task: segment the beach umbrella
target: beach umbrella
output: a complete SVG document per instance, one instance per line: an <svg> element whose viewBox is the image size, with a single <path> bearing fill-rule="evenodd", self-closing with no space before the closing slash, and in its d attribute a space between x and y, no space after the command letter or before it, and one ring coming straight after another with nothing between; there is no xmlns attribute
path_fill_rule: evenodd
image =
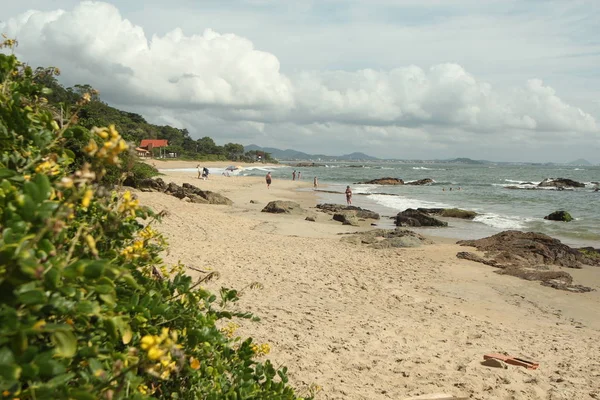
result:
<svg viewBox="0 0 600 400"><path fill-rule="evenodd" d="M232 165L230 167L229 165L226 169L226 170L231 171L233 171L237 169L237 167Z"/></svg>

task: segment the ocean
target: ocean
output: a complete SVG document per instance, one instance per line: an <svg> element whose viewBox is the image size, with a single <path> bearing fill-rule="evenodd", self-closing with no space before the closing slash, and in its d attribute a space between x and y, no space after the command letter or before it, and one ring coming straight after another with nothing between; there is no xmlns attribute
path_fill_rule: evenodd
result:
<svg viewBox="0 0 600 400"><path fill-rule="evenodd" d="M358 163L340 162L317 167L299 167L283 165L274 167L258 165L232 173L236 175L263 176L271 170L275 187L278 179L291 180L293 169L302 172L302 181L312 182L315 176L319 178L318 203L332 203L345 204L344 188L349 184L354 192L353 204L380 213L382 217L378 227L389 228L395 227L392 218L399 212L409 208L458 208L475 211L479 214L474 220L443 219L450 223L448 228L410 228L416 231L436 236L465 239L478 239L506 230L514 230L540 232L558 239L571 246L587 246L600 247L600 191L595 192L596 182L600 181L600 166L586 167L526 165L419 164L397 163ZM546 178L567 178L586 184L585 188L558 191L550 189L529 190ZM361 182L384 177L400 178L406 182L427 178L433 179L434 183L422 186L402 185L393 186L357 184ZM575 220L569 222L548 221L543 217L557 210L567 210ZM225 169L211 168L211 174L222 174Z"/></svg>
<svg viewBox="0 0 600 400"><path fill-rule="evenodd" d="M600 247L600 191L595 193L596 182L600 182L600 167L545 166L535 165L505 165L374 163L351 163L345 162L319 167L305 167L283 166L270 169L275 186L277 179L291 179L293 170L301 171L303 181L312 181L316 175L319 180L319 189L341 193L318 192L320 202L330 202L345 204L344 192L346 185L350 185L354 193L352 204L379 212L383 216L379 225L392 228L394 222L389 218L406 209L422 207L457 208L476 211L479 215L472 221L446 219L449 223L449 228L423 228L417 230L437 236L468 239L475 239L491 235L505 230L514 230L540 232L556 238L571 246L589 246ZM558 191L549 189L529 190L546 178L567 178L586 184L585 188ZM383 177L393 177L402 179L406 182L425 178L433 178L434 184L422 186L402 185L394 186L357 184L357 183ZM575 220L568 223L544 220L544 216L558 210L568 211ZM264 175L268 169L257 166L239 172L243 175ZM508 189L509 185L518 189Z"/></svg>

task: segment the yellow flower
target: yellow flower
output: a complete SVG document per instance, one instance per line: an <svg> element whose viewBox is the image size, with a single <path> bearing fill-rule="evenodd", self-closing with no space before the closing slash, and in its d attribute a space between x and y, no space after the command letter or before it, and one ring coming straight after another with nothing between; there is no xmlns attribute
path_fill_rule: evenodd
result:
<svg viewBox="0 0 600 400"><path fill-rule="evenodd" d="M85 240L93 255L97 256L98 255L98 251L97 251L95 239L90 235L89 234L85 236Z"/></svg>
<svg viewBox="0 0 600 400"><path fill-rule="evenodd" d="M46 325L46 321L45 320L42 320L38 321L31 327L35 330L40 330Z"/></svg>
<svg viewBox="0 0 600 400"><path fill-rule="evenodd" d="M90 139L89 143L88 144L84 149L84 150L88 155L93 156L95 155L98 150L98 147L95 141L96 140Z"/></svg>
<svg viewBox="0 0 600 400"><path fill-rule="evenodd" d="M200 367L200 361L197 359L193 357L191 357L190 360L190 367L195 370L198 370Z"/></svg>
<svg viewBox="0 0 600 400"><path fill-rule="evenodd" d="M87 208L88 208L93 197L94 192L90 189L87 189L85 193L83 199L82 197L81 203L82 207Z"/></svg>
<svg viewBox="0 0 600 400"><path fill-rule="evenodd" d="M161 349L155 346L156 347L151 347L148 351L148 358L151 360L157 360L165 354L164 350Z"/></svg>
<svg viewBox="0 0 600 400"><path fill-rule="evenodd" d="M142 337L141 342L141 347L143 350L147 350L157 344L154 336L149 335L145 335L147 336Z"/></svg>
<svg viewBox="0 0 600 400"><path fill-rule="evenodd" d="M23 177L25 181L30 181L31 177L31 175L24 175Z"/></svg>

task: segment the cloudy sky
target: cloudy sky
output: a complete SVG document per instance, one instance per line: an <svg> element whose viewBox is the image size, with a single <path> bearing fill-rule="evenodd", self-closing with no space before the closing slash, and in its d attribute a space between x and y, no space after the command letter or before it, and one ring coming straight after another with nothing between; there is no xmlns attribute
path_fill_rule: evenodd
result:
<svg viewBox="0 0 600 400"><path fill-rule="evenodd" d="M193 137L212 136L218 144L233 142L336 155L358 151L383 158L424 159L463 157L501 161L567 162L581 157L600 163L600 0L169 0L114 0L110 2L82 2L70 0L24 0L5 4L0 9L0 31L20 41L16 53L30 64L61 67L63 84L90 83L109 104L144 115L151 122L188 128Z"/></svg>

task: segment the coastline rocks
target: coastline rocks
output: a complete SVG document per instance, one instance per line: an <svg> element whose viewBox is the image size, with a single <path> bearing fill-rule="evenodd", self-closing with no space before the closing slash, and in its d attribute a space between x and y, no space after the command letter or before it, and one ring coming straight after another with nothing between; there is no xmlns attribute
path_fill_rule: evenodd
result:
<svg viewBox="0 0 600 400"><path fill-rule="evenodd" d="M495 262L499 268L514 267L533 267L541 264L546 265L553 265L570 268L582 268L582 264L597 265L594 263L590 264L593 260L585 255L581 251L572 248L555 239L541 233L512 231L505 231L489 237L476 240L465 240L456 242L463 246L471 246L485 252L485 260Z"/></svg>
<svg viewBox="0 0 600 400"><path fill-rule="evenodd" d="M418 208L417 211L431 215L436 215L442 217L447 217L465 219L471 220L475 218L478 214L474 211L464 210L456 208L447 209L439 208Z"/></svg>
<svg viewBox="0 0 600 400"><path fill-rule="evenodd" d="M434 182L433 179L427 178L409 182L405 182L406 185L426 185L431 184Z"/></svg>
<svg viewBox="0 0 600 400"><path fill-rule="evenodd" d="M339 213L349 211L354 211L357 218L370 219L380 219L380 215L377 213L369 210L354 206L325 203L323 204L319 204L316 206L320 211L330 213Z"/></svg>
<svg viewBox="0 0 600 400"><path fill-rule="evenodd" d="M295 214L299 214L303 213L303 210L298 203L290 201L275 200L277 201L272 201L267 204L260 212L276 213Z"/></svg>
<svg viewBox="0 0 600 400"><path fill-rule="evenodd" d="M233 203L230 199L218 193L202 190L185 182L182 187L172 182L167 184L160 178L155 179L145 179L140 181L139 188L143 191L157 191L177 197L183 201L188 202L203 204L228 205L232 205Z"/></svg>
<svg viewBox="0 0 600 400"><path fill-rule="evenodd" d="M333 214L333 220L339 221L340 222L344 225L358 226L358 219L355 211L346 211L345 212L341 212Z"/></svg>
<svg viewBox="0 0 600 400"><path fill-rule="evenodd" d="M312 162L300 162L292 165L295 167L323 167L326 165Z"/></svg>
<svg viewBox="0 0 600 400"><path fill-rule="evenodd" d="M376 229L364 232L357 232L349 236L345 237L341 240L357 245L363 244L375 249L396 248L417 247L423 244L431 244L432 242L421 235L412 231L399 228L393 230L385 229Z"/></svg>
<svg viewBox="0 0 600 400"><path fill-rule="evenodd" d="M448 226L448 223L437 219L417 210L413 209L408 209L397 214L395 221L396 226L405 226L420 227L424 226L437 227L444 227Z"/></svg>
<svg viewBox="0 0 600 400"><path fill-rule="evenodd" d="M573 220L572 216L567 212L565 211L556 211L544 217L545 221L546 220L569 222Z"/></svg>
<svg viewBox="0 0 600 400"><path fill-rule="evenodd" d="M359 182L356 184L367 184L388 185L403 185L404 181L402 179L389 177L386 177L382 178L374 179L372 180L363 182Z"/></svg>
<svg viewBox="0 0 600 400"><path fill-rule="evenodd" d="M564 178L546 178L542 182L538 184L538 187L546 187L567 188L581 188L585 187L585 184L570 179Z"/></svg>

